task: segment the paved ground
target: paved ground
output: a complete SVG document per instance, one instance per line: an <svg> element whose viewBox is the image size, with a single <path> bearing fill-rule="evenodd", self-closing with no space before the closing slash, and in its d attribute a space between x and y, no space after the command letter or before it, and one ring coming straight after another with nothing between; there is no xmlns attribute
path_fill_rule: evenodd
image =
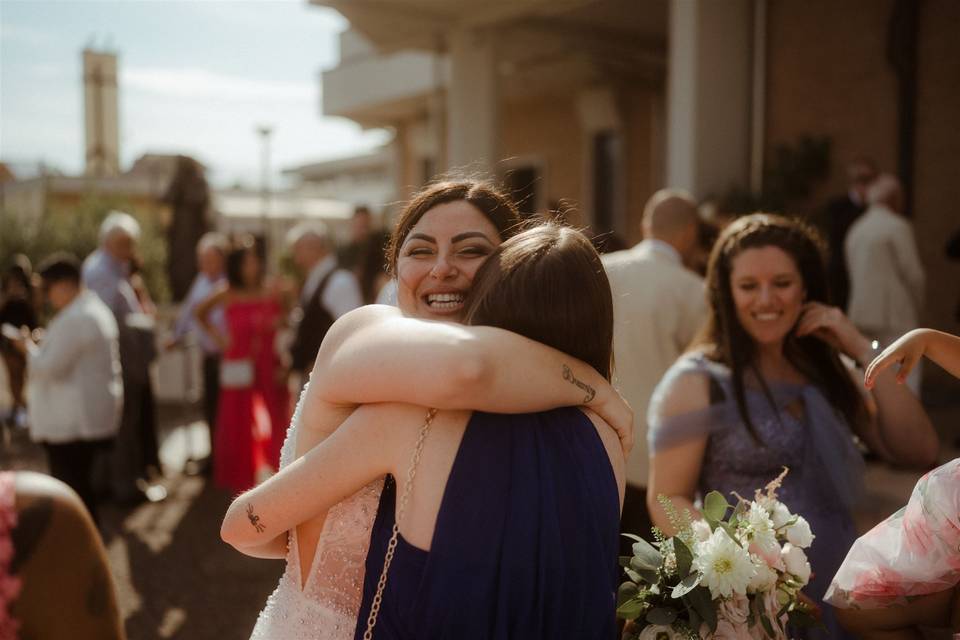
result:
<svg viewBox="0 0 960 640"><path fill-rule="evenodd" d="M246 558L221 542L217 531L230 497L200 478L182 475L183 464L191 450L197 457L209 450L205 430L195 408L161 407L161 455L167 474L168 499L160 504L146 504L126 512L111 507L103 513L105 540L130 640L169 638L185 640L239 640L248 638L259 610L277 582L283 568L281 562ZM876 463L868 466L867 495L856 517L863 530L904 504L918 476L915 472L897 471ZM20 433L0 444L0 468L46 469L42 454ZM960 454L952 445L953 434L960 432L960 397L927 404L944 440L943 461Z"/></svg>
<svg viewBox="0 0 960 640"><path fill-rule="evenodd" d="M197 457L210 450L203 423L195 421L200 413L161 406L161 456L167 476L164 482L169 494L165 502L142 505L129 511L107 506L102 513L104 538L130 640L174 639L187 640L246 640L268 595L275 587L283 569L282 561L252 559L238 553L219 539L219 526L231 497L202 478L181 474L191 447ZM5 444L0 442L0 468L21 468L46 471L42 453L20 434L15 434Z"/></svg>

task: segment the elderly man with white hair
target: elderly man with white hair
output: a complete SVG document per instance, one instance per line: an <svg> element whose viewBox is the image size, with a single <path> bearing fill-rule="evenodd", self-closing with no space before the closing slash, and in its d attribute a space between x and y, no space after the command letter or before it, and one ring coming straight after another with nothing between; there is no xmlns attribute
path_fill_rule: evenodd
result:
<svg viewBox="0 0 960 640"><path fill-rule="evenodd" d="M898 179L889 173L879 175L869 186L866 193L868 208L851 227L845 242L845 249L850 279L850 295L848 316L863 333L876 339L881 349L907 331L917 327L924 297L925 275L919 256L912 225L902 214L904 201L903 190ZM920 369L917 365L906 382L915 393L919 393Z"/></svg>
<svg viewBox="0 0 960 640"><path fill-rule="evenodd" d="M349 271L339 268L326 226L321 223L302 223L291 230L286 239L291 250L293 261L304 278L298 304L293 314L295 336L291 349L292 362L291 366L292 380L291 387L301 388L312 367L321 343L327 331L336 319L363 304L362 292L355 276ZM299 395L295 393L291 396L295 398Z"/></svg>
<svg viewBox="0 0 960 640"><path fill-rule="evenodd" d="M149 366L156 354L152 319L145 312L129 280L132 261L141 232L139 223L128 213L113 210L104 218L99 231L100 246L85 259L82 270L83 285L98 295L115 316L119 330L120 355L124 392L122 417L112 456L112 486L114 497L120 504L133 504L145 499L156 500L165 498L163 487L147 485L148 467L160 470L156 432L156 421Z"/></svg>

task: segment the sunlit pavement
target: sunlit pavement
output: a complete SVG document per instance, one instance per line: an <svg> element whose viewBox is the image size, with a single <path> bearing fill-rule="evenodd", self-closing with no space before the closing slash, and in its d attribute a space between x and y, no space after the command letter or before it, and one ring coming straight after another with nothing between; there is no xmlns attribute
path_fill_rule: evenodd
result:
<svg viewBox="0 0 960 640"><path fill-rule="evenodd" d="M162 481L169 495L160 503L144 503L130 510L108 505L101 510L102 530L118 594L119 604L130 640L169 638L188 640L246 640L269 593L274 589L284 567L281 560L263 560L244 557L219 539L219 525L231 497L202 476L189 476L181 473L189 457L203 457L210 451L205 425L197 420L199 412L178 407L160 406L160 455L166 476ZM0 467L47 471L42 451L27 441L24 433L15 433L0 452Z"/></svg>
<svg viewBox="0 0 960 640"><path fill-rule="evenodd" d="M248 638L257 615L283 570L282 562L246 558L219 540L219 524L231 497L201 477L181 473L188 458L205 456L210 449L206 429L195 409L172 406L160 406L161 458L165 471L166 501L146 504L125 511L109 505L102 512L104 536L130 640L173 638L188 640L227 640ZM862 531L904 505L919 474L913 471L899 471L877 463L868 465L865 495L857 512L857 521ZM42 452L18 432L0 453L0 467L46 470ZM960 399L955 403L930 409L943 439L941 459L945 461L960 454L952 445L954 434L960 432Z"/></svg>

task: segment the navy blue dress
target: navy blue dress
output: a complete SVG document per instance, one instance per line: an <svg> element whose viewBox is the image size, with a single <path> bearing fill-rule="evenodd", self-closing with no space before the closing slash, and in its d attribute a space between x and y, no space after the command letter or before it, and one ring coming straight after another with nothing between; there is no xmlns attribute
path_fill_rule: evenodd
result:
<svg viewBox="0 0 960 640"><path fill-rule="evenodd" d="M517 415L474 413L468 424L446 486L429 552L415 547L400 538L388 576L374 637L378 640L416 638L480 639L599 638L610 640L616 637L615 602L619 571L618 562L619 499L615 478L605 449L591 421L577 408L564 408L541 413ZM396 486L388 478L373 529L356 638L362 638L394 522Z"/></svg>

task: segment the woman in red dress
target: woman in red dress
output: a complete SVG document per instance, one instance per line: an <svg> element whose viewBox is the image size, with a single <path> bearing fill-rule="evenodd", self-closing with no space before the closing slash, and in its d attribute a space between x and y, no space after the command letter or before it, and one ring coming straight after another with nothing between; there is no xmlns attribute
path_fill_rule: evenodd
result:
<svg viewBox="0 0 960 640"><path fill-rule="evenodd" d="M266 464L274 470L278 467L280 449L288 422L289 395L283 376L282 364L274 346L276 333L286 314L280 297L264 288L262 261L252 241L241 243L229 253L226 262L227 286L198 305L196 311L199 323L220 344L222 356L218 419L213 442L214 476L216 484L234 492L242 492L255 485L258 470ZM209 314L217 305L224 305L226 335L211 324Z"/></svg>

